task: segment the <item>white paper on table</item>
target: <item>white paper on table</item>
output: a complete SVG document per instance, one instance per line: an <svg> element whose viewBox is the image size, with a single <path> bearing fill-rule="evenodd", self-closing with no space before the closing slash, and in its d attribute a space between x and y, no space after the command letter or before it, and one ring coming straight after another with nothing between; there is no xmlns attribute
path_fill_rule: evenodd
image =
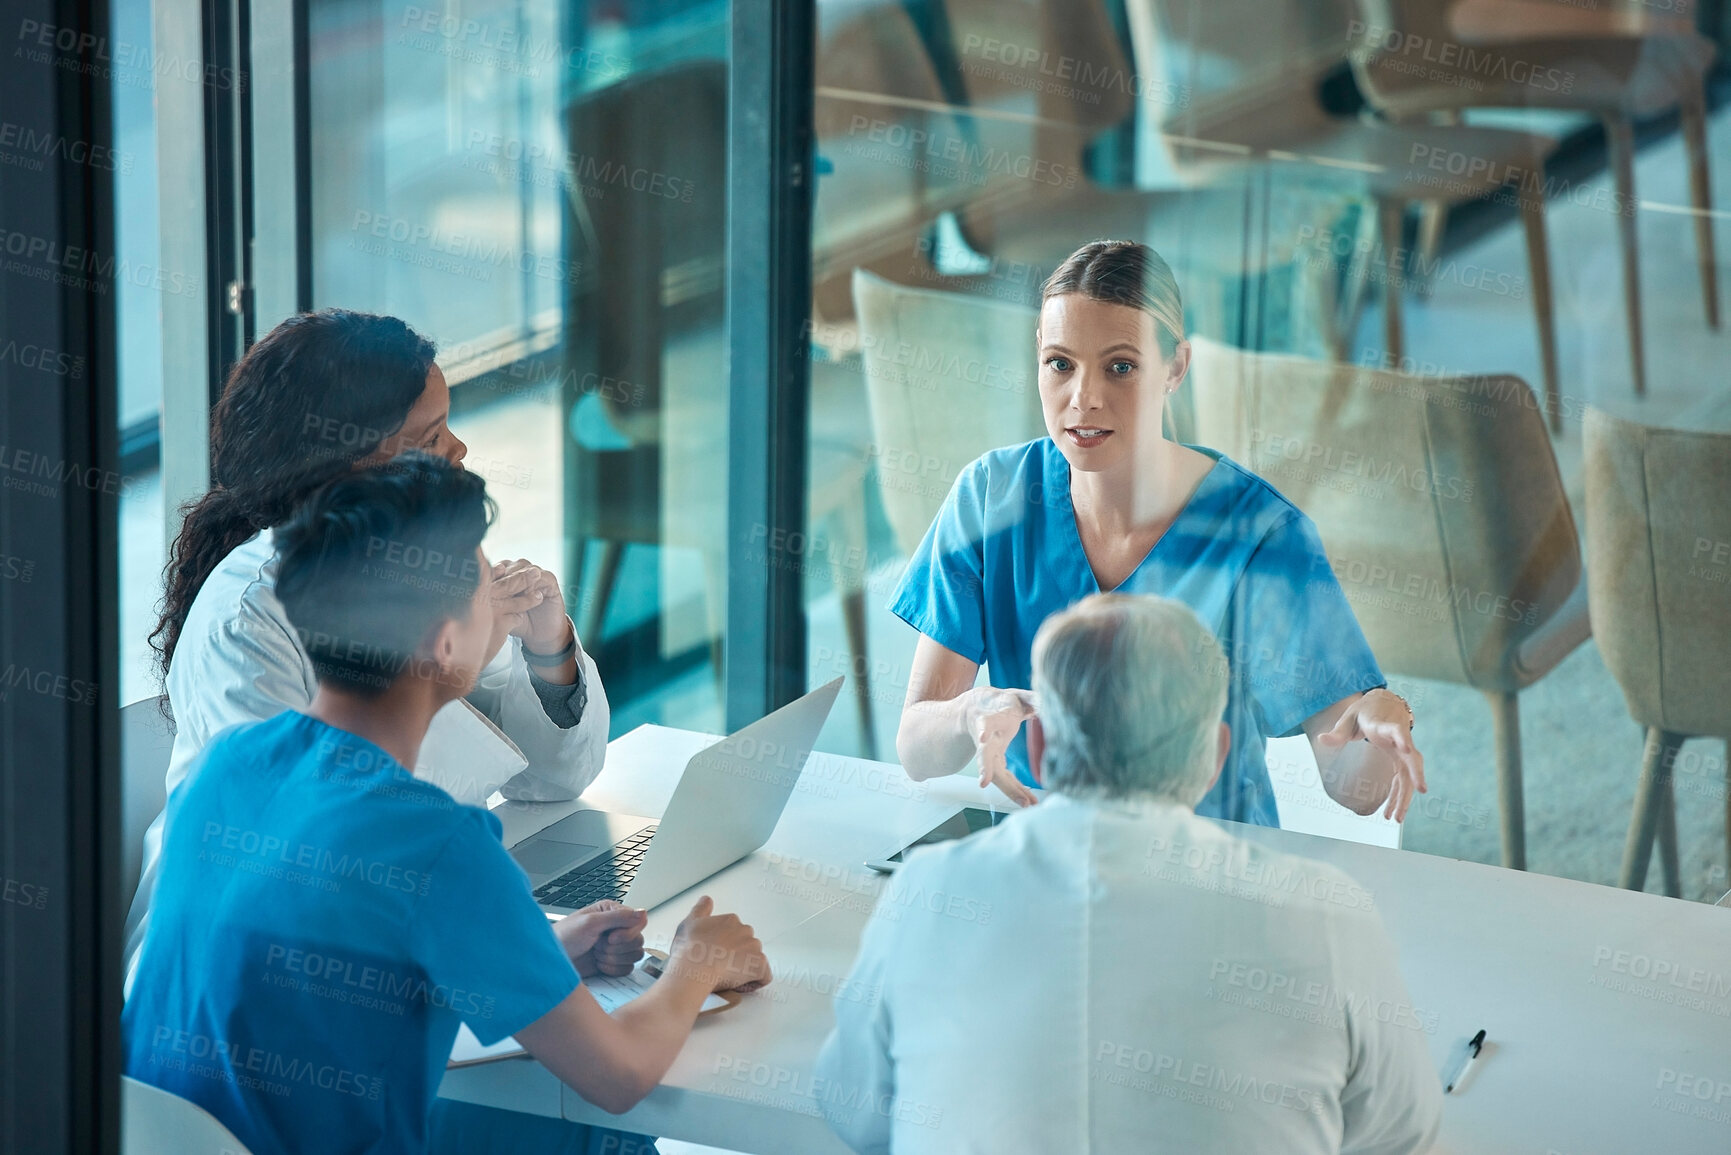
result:
<svg viewBox="0 0 1731 1155"><path fill-rule="evenodd" d="M415 775L440 787L463 805L485 806L490 796L529 764L515 743L465 699L458 699L436 712L422 745Z"/></svg>
<svg viewBox="0 0 1731 1155"><path fill-rule="evenodd" d="M605 1012L611 1013L648 991L655 981L655 977L643 970L641 963L625 976L598 975L582 981ZM512 1036L508 1036L491 1045L483 1045L465 1023L461 1024L447 1065L464 1065L486 1060L507 1058L524 1054L524 1047ZM707 996L700 1010L707 1011L726 1006L726 1000L712 994Z"/></svg>

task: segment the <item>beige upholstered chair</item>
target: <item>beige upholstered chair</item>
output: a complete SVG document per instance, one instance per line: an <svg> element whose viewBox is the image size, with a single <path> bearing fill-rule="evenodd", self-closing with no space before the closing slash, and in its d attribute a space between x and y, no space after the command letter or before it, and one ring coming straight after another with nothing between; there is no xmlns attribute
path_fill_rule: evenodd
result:
<svg viewBox="0 0 1731 1155"><path fill-rule="evenodd" d="M1404 356L1402 293L1420 275L1409 270L1404 230L1408 207L1416 202L1441 210L1496 192L1512 174L1540 172L1556 143L1548 137L1508 129L1334 116L1319 97L1325 77L1348 62L1350 12L1332 0L1259 0L1254 21L1239 6L1184 0L1128 0L1127 11L1139 76L1163 78L1160 90L1191 94L1143 122L1139 161L1161 157L1178 174L1218 167L1223 148L1237 148L1278 163L1313 185L1347 187L1376 207L1363 220L1378 227L1382 267L1374 278L1383 285L1384 350L1393 365ZM1556 346L1543 195L1519 195L1545 394L1554 429L1561 430ZM1348 268L1347 292L1354 303L1370 273L1371 231L1361 227ZM1349 304L1333 346L1336 358L1344 358L1358 310ZM1446 172L1429 161L1446 160Z"/></svg>
<svg viewBox="0 0 1731 1155"><path fill-rule="evenodd" d="M1666 893L1679 894L1675 817L1677 755L1685 737L1731 737L1731 499L1731 434L1690 432L1637 425L1589 408L1583 426L1592 629L1608 667L1621 686L1632 718L1647 730L1647 740L1619 884L1641 890L1657 833Z"/></svg>
<svg viewBox="0 0 1731 1155"><path fill-rule="evenodd" d="M725 518L725 494L714 484L724 448L726 393L717 389L725 232L726 68L716 61L697 60L645 71L583 95L564 110L571 154L630 171L677 173L695 193L689 199L629 195L570 182L565 227L573 267L614 270L614 276L579 279L566 305L573 324L560 350L562 397L568 415L564 478L567 596L578 599L594 544L601 547L595 594L578 629L591 645L600 644L628 545L675 546L697 552L703 571L704 611L662 615L659 640L663 657L708 642L716 677L720 679L725 560L716 528ZM812 530L831 525L847 556L865 557L865 467L861 445L847 437L850 412L864 409L857 387L814 373L809 516ZM842 611L865 752L875 752L862 575L833 568ZM594 392L588 383L630 382L632 390ZM888 225L879 219L855 230L869 232Z"/></svg>
<svg viewBox="0 0 1731 1155"><path fill-rule="evenodd" d="M873 434L873 453L884 508L900 551L910 554L933 522L957 474L985 451L1045 435L1035 372L1035 310L1024 305L898 285L862 270L854 274L854 291Z"/></svg>
<svg viewBox="0 0 1731 1155"><path fill-rule="evenodd" d="M1357 0L1360 18L1355 24L1354 70L1360 87L1373 106L1390 116L1406 118L1456 114L1467 108L1536 108L1576 110L1599 117L1606 131L1618 203L1630 207L1618 216L1634 392L1644 393L1645 379L1634 185L1635 121L1678 108L1688 162L1699 271L1708 325L1719 327L1706 126L1705 74L1716 56L1713 44L1694 30L1681 5L1667 13L1658 5L1536 3L1531 0Z"/></svg>
<svg viewBox="0 0 1731 1155"><path fill-rule="evenodd" d="M1028 179L986 179L960 219L969 241L1011 275L991 276L979 290L1037 304L1042 278L1084 242L1105 237L1137 239L1158 248L1188 291L1189 323L1202 331L1226 333L1250 322L1239 279L1277 270L1302 286L1282 289L1303 336L1336 345L1332 270L1295 266L1295 237L1339 217L1352 194L1341 187L1314 188L1285 184L1267 205L1253 240L1244 236L1247 205L1264 196L1262 158L1229 147L1171 180L1138 173L1134 187L1096 183L1089 151L1124 124L1159 125L1187 103L1190 95L1131 61L1104 0L943 0L972 116L968 123L993 161L977 166L990 174L1038 162ZM957 278L948 287L970 292L976 288ZM1258 317L1274 302L1259 302ZM1146 149L1136 145L1137 165Z"/></svg>
<svg viewBox="0 0 1731 1155"><path fill-rule="evenodd" d="M1185 391L1192 395L1190 427L1196 442L1220 450L1266 479L1314 519L1338 577L1384 672L1467 685L1486 694L1495 724L1504 865L1526 868L1518 694L1553 668L1588 636L1579 542L1540 409L1530 388L1516 377L1427 378L1288 356L1250 354L1195 337L1193 369Z"/></svg>
<svg viewBox="0 0 1731 1155"><path fill-rule="evenodd" d="M940 213L961 207L978 192L962 178L959 165L944 162L944 152L967 139L960 111L949 108L927 52L907 12L897 4L875 4L864 6L820 5L814 103L815 150L822 159L813 209L813 281L821 318L844 319L851 269L891 259L905 259L922 233Z"/></svg>
<svg viewBox="0 0 1731 1155"><path fill-rule="evenodd" d="M976 127L983 144L1017 155L1037 156L1059 164L1081 166L1084 151L1092 138L1125 122L1149 94L1132 83L1133 73L1103 0L942 0L941 5L958 58L960 86L979 118ZM1028 191L1063 201L1078 191L1079 183L1033 180Z"/></svg>

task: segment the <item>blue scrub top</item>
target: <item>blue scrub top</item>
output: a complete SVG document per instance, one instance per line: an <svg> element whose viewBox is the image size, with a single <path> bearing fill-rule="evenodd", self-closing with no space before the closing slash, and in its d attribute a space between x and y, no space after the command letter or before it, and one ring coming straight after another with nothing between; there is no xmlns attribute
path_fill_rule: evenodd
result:
<svg viewBox="0 0 1731 1155"><path fill-rule="evenodd" d="M1167 531L1116 592L1158 594L1186 603L1212 629L1230 659L1231 673L1225 719L1233 736L1228 762L1196 813L1270 826L1280 824L1265 755L1266 738L1301 734L1303 721L1342 698L1386 684L1308 517L1263 480L1215 451L1192 446L1216 462ZM1070 497L1070 468L1050 437L989 452L963 470L903 575L889 608L912 627L951 651L987 667L991 686L1031 687L1031 647L1045 618L1100 590L1083 550ZM1019 733L1008 752L1009 764L1022 782L1032 788L1024 735Z"/></svg>
<svg viewBox="0 0 1731 1155"><path fill-rule="evenodd" d="M308 1152L422 1152L426 1148L429 1114L461 1020L486 1044L536 1022L581 982L530 893L527 878L502 846L499 819L414 776L377 745L291 710L267 721L231 728L214 740L169 802L161 868L132 996L123 1010L124 1072L206 1108L256 1155Z"/></svg>

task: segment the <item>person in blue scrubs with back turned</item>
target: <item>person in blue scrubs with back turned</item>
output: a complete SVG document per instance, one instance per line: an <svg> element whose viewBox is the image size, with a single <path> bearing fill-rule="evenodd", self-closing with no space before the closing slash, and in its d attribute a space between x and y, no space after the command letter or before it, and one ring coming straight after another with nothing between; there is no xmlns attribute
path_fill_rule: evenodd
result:
<svg viewBox="0 0 1731 1155"><path fill-rule="evenodd" d="M1231 665L1226 715L1232 742L1227 764L1196 813L1275 827L1279 819L1264 756L1267 737L1306 734L1330 796L1359 814L1382 810L1399 821L1425 785L1422 756L1412 740L1413 715L1405 700L1389 690L1308 518L1266 482L1215 451L1176 443L1163 435L1164 407L1190 367L1179 291L1169 267L1151 248L1134 242L1102 241L1083 246L1055 270L1044 286L1036 337L1039 389L1048 437L987 453L963 470L901 579L889 608L920 633L897 742L899 758L914 780L954 773L978 754L981 777L1024 806L1035 802L1022 725L1038 726L1038 703L1029 688L1032 640L1045 618L1102 590L1163 595L1188 604L1221 640ZM982 662L991 684L974 686Z"/></svg>
<svg viewBox="0 0 1731 1155"><path fill-rule="evenodd" d="M549 924L504 844L498 816L460 802L413 770L434 715L471 690L503 635L492 601L510 593L480 547L492 514L483 479L437 456L414 452L328 482L276 531L277 594L318 675L317 691L304 707L229 728L213 738L168 801L161 875L122 1024L124 1073L206 1108L255 1155L482 1155L502 1151L558 1155L654 1155L648 1138L436 1098L460 1022L486 1045L512 1035L553 1074L601 1109L621 1114L651 1092L672 1064L710 991L759 987L772 977L752 929L701 898L677 929L662 976L643 996L607 1014L579 976L627 974L641 954L645 912L601 903Z"/></svg>

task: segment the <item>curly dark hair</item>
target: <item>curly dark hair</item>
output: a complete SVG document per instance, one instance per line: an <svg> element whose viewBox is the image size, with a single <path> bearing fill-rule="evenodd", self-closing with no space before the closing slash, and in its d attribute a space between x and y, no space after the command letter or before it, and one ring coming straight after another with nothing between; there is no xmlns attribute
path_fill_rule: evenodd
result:
<svg viewBox="0 0 1731 1155"><path fill-rule="evenodd" d="M291 316L254 344L233 367L212 416L211 489L182 507L183 523L165 566L162 611L149 640L157 653L159 677L165 678L192 603L208 577L227 554L263 529L281 525L313 490L350 471L400 428L424 388L436 354L434 344L397 318L337 309Z"/></svg>

